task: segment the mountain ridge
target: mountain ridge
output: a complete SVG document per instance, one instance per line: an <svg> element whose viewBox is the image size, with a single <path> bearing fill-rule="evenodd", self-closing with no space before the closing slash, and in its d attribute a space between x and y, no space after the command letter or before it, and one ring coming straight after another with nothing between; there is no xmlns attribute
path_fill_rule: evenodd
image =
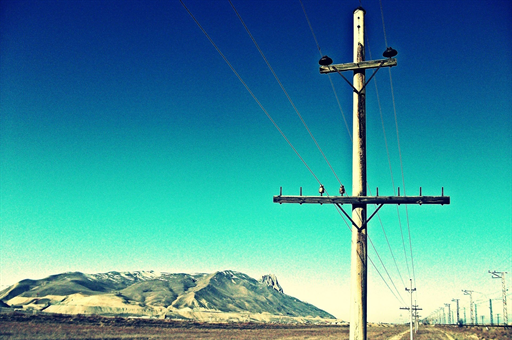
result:
<svg viewBox="0 0 512 340"><path fill-rule="evenodd" d="M227 321L269 321L277 318L289 322L302 322L308 319L334 320L334 316L310 304L283 293L282 287L277 283L277 277L271 274L265 275L259 281L243 273L230 270L225 270L212 273L198 273L194 274L147 271L121 272L113 271L105 273L89 274L78 272L70 272L52 275L46 278L38 280L26 279L0 291L0 301L22 309L64 314L89 314L148 317Z"/></svg>

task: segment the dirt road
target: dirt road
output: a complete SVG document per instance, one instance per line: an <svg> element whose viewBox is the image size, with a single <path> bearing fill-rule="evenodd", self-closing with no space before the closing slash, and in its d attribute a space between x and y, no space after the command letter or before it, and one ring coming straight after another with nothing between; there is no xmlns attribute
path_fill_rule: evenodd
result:
<svg viewBox="0 0 512 340"><path fill-rule="evenodd" d="M501 327L467 327L445 326L420 326L418 332L414 334L414 340L476 340L480 339L491 340L501 339L499 340L512 339L512 329ZM410 340L410 335L409 330L388 338L387 340Z"/></svg>

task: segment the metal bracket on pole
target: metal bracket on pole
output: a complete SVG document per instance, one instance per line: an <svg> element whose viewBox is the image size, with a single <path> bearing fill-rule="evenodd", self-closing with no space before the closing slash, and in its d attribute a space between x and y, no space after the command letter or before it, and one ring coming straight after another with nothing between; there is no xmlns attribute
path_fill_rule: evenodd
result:
<svg viewBox="0 0 512 340"><path fill-rule="evenodd" d="M383 66L386 60L383 60L373 73L363 86L359 92L359 93L363 91L367 85L375 75L379 69Z"/></svg>
<svg viewBox="0 0 512 340"><path fill-rule="evenodd" d="M360 94L360 90L359 92L353 85L340 71L336 70L339 75L351 86L355 93Z"/></svg>
<svg viewBox="0 0 512 340"><path fill-rule="evenodd" d="M361 227L358 227L356 223L353 220L345 211L341 206L340 204L336 203L335 202L336 205L344 214L351 222L353 226L357 228L359 231L364 230L369 222L384 204L383 203L378 206L378 207L370 217L364 221Z"/></svg>
<svg viewBox="0 0 512 340"><path fill-rule="evenodd" d="M360 95L367 85L375 75L379 69L383 66L386 61L387 60L382 60L368 80L365 83L361 89L362 90L357 90L349 80L342 74L340 70L336 69L335 70L353 89L358 95Z"/></svg>

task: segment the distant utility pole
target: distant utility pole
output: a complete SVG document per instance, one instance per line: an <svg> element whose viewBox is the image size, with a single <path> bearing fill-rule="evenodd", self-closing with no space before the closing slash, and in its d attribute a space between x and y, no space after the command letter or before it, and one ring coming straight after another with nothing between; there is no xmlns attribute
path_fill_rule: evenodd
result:
<svg viewBox="0 0 512 340"><path fill-rule="evenodd" d="M419 315L418 310L423 310L416 304L416 300L415 303L413 306L414 315L415 333L417 333L419 326Z"/></svg>
<svg viewBox="0 0 512 340"><path fill-rule="evenodd" d="M445 306L448 307L448 324L451 324L451 310L450 312L451 304L449 303L445 303Z"/></svg>
<svg viewBox="0 0 512 340"><path fill-rule="evenodd" d="M464 324L467 324L466 313L466 307L464 307Z"/></svg>
<svg viewBox="0 0 512 340"><path fill-rule="evenodd" d="M461 299L452 299L452 301L456 302L456 314L457 318L455 323L458 324L459 322L459 300Z"/></svg>
<svg viewBox="0 0 512 340"><path fill-rule="evenodd" d="M410 340L413 340L413 312L418 310L422 310L423 309L416 307L418 306L413 305L412 301L413 296L413 292L416 291L416 288L412 288L412 279L410 279L410 284L411 288L410 289L406 288L405 289L408 293L409 291L411 295L410 302L410 307L402 307L399 309L408 310L410 311Z"/></svg>
<svg viewBox="0 0 512 340"><path fill-rule="evenodd" d="M484 315L482 315L481 318L481 325L484 325Z"/></svg>
<svg viewBox="0 0 512 340"><path fill-rule="evenodd" d="M508 272L499 272L495 271L491 272L489 269L489 272L492 276L492 278L501 278L502 282L502 289L503 309L503 314L504 324L508 326L508 312L506 294L507 291L506 286L506 281L505 276Z"/></svg>
<svg viewBox="0 0 512 340"><path fill-rule="evenodd" d="M398 53L389 46L383 55L388 59L365 61L365 10L361 6L353 11L353 50L354 63L332 64L332 59L326 56L322 57L319 62L321 74L338 73L347 81L353 90L353 137L352 196L343 196L344 186L340 187L340 196L323 196L324 188L322 184L320 188L321 196L283 196L281 191L279 196L274 196L274 203L323 204L335 204L352 223L351 261L350 340L367 340L367 226L370 220L384 204L450 204L450 197L444 195L440 196L422 196L420 191L420 196L379 196L377 191L376 196L367 196L366 136L366 85L380 68L396 66L397 62L394 57ZM378 209L367 219L367 204L376 204ZM352 204L352 218L348 215L342 207L343 204ZM353 84L341 73L347 71L353 71ZM365 73L366 69L376 69L371 77L366 81Z"/></svg>
<svg viewBox="0 0 512 340"><path fill-rule="evenodd" d="M474 321L473 306L473 302L472 293L475 291L469 290L463 290L461 291L465 294L463 295L469 295L470 299L470 324L473 325L474 325Z"/></svg>
<svg viewBox="0 0 512 340"><path fill-rule="evenodd" d="M490 315L490 324L492 327L493 323L493 318L492 303L492 299L489 299L489 303Z"/></svg>
<svg viewBox="0 0 512 340"><path fill-rule="evenodd" d="M501 314L497 313L497 325L501 324L500 323L500 315Z"/></svg>
<svg viewBox="0 0 512 340"><path fill-rule="evenodd" d="M475 303L475 323L477 326L478 322L478 318L477 309L477 304Z"/></svg>

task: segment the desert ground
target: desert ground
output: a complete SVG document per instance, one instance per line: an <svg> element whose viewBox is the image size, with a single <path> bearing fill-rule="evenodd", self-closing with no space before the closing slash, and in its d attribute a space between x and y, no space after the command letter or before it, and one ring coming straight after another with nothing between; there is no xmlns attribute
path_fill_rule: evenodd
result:
<svg viewBox="0 0 512 340"><path fill-rule="evenodd" d="M50 315L2 314L0 318L0 339L159 339L225 339L242 340L281 339L294 340L345 339L349 339L349 328L345 325L341 326L335 325L326 326L316 325L288 325L249 323L221 323L217 324L186 321L158 320L119 318L111 318L92 316ZM432 340L443 339L452 340L473 339L477 340L492 339L512 339L512 329L501 327L457 327L421 326L414 338L418 340ZM377 340L404 340L409 339L409 329L407 325L368 325L368 339Z"/></svg>

